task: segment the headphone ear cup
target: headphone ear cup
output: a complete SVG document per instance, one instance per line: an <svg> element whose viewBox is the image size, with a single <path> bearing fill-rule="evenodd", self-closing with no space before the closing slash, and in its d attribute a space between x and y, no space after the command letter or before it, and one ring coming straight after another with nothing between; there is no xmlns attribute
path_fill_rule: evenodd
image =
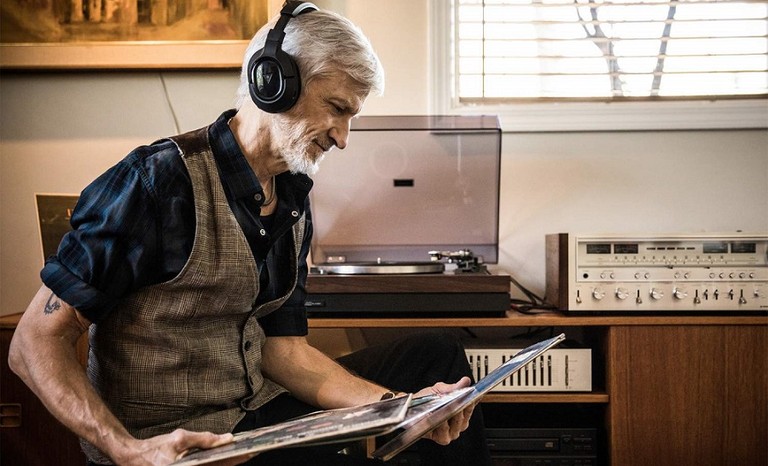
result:
<svg viewBox="0 0 768 466"><path fill-rule="evenodd" d="M249 90L252 100L259 109L271 113L278 113L286 111L295 105L299 98L301 90L301 85L298 67L293 58L281 49L287 23L294 17L318 9L315 5L309 2L293 1L287 1L281 10L280 17L273 28L268 31L264 47L255 53L249 61L247 71Z"/></svg>
<svg viewBox="0 0 768 466"><path fill-rule="evenodd" d="M286 53L279 49L272 55L265 53L263 48L252 56L248 66L248 75L249 89L252 100L261 110L271 113L278 113L286 111L295 105L298 100L301 88L300 77L294 60Z"/></svg>

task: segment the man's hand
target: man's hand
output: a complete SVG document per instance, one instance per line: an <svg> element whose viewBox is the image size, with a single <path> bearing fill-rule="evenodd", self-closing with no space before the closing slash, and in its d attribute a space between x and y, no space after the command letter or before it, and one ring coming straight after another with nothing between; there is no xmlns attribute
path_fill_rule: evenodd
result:
<svg viewBox="0 0 768 466"><path fill-rule="evenodd" d="M194 432L182 429L178 429L168 434L161 435L144 440L138 440L132 445L133 453L129 453L130 458L126 458L124 462L118 459L117 464L164 466L170 464L179 459L188 451L195 448L206 449L212 448L232 442L234 436L229 433L219 435L208 432ZM229 459L214 463L219 466L233 466L239 464L256 455L248 455Z"/></svg>
<svg viewBox="0 0 768 466"><path fill-rule="evenodd" d="M446 445L457 439L462 432L467 429L471 417L475 407L473 403L433 430L424 437L432 440L441 445ZM424 389L416 393L414 397L437 394L445 394L455 390L467 387L471 385L471 381L469 377L464 377L456 383L452 384L448 384L440 382L430 387Z"/></svg>

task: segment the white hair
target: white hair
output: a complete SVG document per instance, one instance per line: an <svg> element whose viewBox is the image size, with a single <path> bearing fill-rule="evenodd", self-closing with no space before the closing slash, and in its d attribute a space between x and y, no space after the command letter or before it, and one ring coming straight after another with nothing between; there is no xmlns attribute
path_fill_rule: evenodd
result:
<svg viewBox="0 0 768 466"><path fill-rule="evenodd" d="M298 66L302 84L302 92L312 80L340 71L344 72L361 85L366 95L380 95L384 89L384 72L380 61L368 39L357 26L347 19L331 11L321 10L305 13L290 19L285 29L285 38L281 48L295 59ZM264 45L268 31L275 26L279 14L256 33L247 48L244 57L239 86L235 97L235 106L238 110L250 97L248 86L247 68L251 57Z"/></svg>

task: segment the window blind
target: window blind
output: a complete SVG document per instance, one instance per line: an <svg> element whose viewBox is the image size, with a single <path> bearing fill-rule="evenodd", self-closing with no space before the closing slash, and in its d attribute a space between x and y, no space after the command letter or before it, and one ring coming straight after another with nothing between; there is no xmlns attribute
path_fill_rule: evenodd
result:
<svg viewBox="0 0 768 466"><path fill-rule="evenodd" d="M768 2L751 0L454 0L454 64L456 68L456 94L462 103L499 103L523 100L620 100L761 97L768 95Z"/></svg>

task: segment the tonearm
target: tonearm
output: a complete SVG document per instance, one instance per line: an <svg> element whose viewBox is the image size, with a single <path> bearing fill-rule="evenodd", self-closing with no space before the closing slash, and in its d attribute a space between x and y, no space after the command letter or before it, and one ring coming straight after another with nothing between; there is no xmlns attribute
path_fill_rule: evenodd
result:
<svg viewBox="0 0 768 466"><path fill-rule="evenodd" d="M447 263L456 264L456 270L460 272L469 272L474 273L487 271L487 267L483 264L483 260L482 256L475 256L471 250L467 249L463 249L456 251L428 251L432 261L439 261L445 259Z"/></svg>

